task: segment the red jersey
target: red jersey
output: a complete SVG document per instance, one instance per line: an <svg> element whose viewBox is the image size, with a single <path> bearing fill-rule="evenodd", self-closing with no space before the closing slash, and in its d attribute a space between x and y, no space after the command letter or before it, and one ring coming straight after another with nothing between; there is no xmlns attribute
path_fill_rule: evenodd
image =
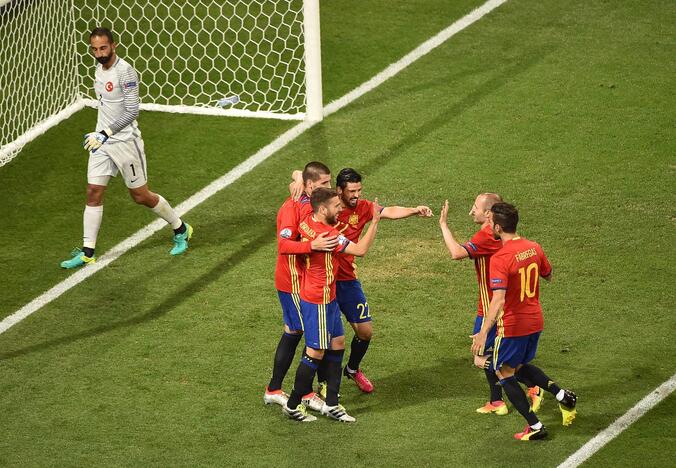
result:
<svg viewBox="0 0 676 468"><path fill-rule="evenodd" d="M278 253L275 274L275 286L277 290L289 293L300 293L303 264L295 254L307 254L312 250L309 243L298 243L301 239L298 229L299 223L312 212L309 196L303 194L299 200L295 201L291 198L287 198L279 210L277 216L277 229ZM288 255L283 253L293 254Z"/></svg>
<svg viewBox="0 0 676 468"><path fill-rule="evenodd" d="M338 258L351 242L332 226L316 221L313 216L309 216L300 223L299 229L303 240L308 244L320 234L326 231L328 236L338 236L338 244L332 252L325 252L311 251L306 257L306 263L302 281L300 296L304 301L316 304L327 304L336 299L336 274L338 270Z"/></svg>
<svg viewBox="0 0 676 468"><path fill-rule="evenodd" d="M494 254L491 259L490 280L492 290L501 289L506 289L505 305L497 318L498 336L513 337L524 336L541 331L543 327L543 319L542 310L539 300L539 278L549 276L552 270L551 266L540 245L535 242L520 237L516 237L506 242L501 250Z"/></svg>
<svg viewBox="0 0 676 468"><path fill-rule="evenodd" d="M487 225L479 230L469 241L462 245L468 253L469 257L473 259L477 276L479 291L479 297L477 311L477 316L483 316L485 311L487 311L492 295L492 291L489 287L490 260L492 255L503 247L501 240L494 239L491 226Z"/></svg>
<svg viewBox="0 0 676 468"><path fill-rule="evenodd" d="M366 224L373 218L373 202L363 199L359 199L355 208L346 207L342 210L337 219L336 229L352 242L358 242ZM355 259L354 255L340 255L338 259L339 263L339 269L336 277L337 281L347 281L357 279Z"/></svg>

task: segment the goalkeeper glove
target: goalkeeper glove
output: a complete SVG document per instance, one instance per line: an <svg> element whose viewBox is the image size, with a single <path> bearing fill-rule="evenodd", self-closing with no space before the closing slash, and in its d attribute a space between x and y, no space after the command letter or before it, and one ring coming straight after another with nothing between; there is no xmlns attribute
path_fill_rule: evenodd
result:
<svg viewBox="0 0 676 468"><path fill-rule="evenodd" d="M106 129L99 132L92 132L85 135L83 145L86 151L94 152L103 145L112 134L112 132L110 129Z"/></svg>

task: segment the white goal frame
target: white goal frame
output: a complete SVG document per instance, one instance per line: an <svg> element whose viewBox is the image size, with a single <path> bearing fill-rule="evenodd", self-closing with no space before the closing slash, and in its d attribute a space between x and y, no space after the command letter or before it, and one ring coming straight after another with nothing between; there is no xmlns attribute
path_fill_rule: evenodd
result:
<svg viewBox="0 0 676 468"><path fill-rule="evenodd" d="M141 103L140 110L207 115L241 117L268 118L290 120L303 120L315 122L323 119L319 0L303 0L302 35L304 75L305 108L303 112L286 113L256 110L237 109L236 106L223 108L216 105L170 105L151 103ZM82 67L83 59L78 43L87 31L76 30L77 14L76 0L59 0L68 3L72 11L71 24L73 31L65 36L71 37L74 42L72 49L74 56L67 60L74 62L74 73L79 81L75 84L71 101L47 117L41 116L30 123L30 127L11 141L0 140L0 167L15 158L24 146L51 128L64 121L85 107L96 107L97 101L82 93L83 85L92 79L93 71L91 67L87 68L88 75L83 75ZM0 8L6 7L11 8L13 2L21 3L27 0L0 0ZM89 3L98 5L97 0L85 0L85 4ZM0 115L0 120L13 118L12 116ZM11 47L15 45L4 43L0 47ZM142 84L147 84L142 77ZM0 126L0 130L6 129ZM272 2L276 0L265 0Z"/></svg>

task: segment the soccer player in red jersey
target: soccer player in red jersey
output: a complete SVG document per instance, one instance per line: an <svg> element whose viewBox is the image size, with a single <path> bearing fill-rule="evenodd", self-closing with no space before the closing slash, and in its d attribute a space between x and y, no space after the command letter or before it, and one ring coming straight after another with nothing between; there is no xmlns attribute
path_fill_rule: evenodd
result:
<svg viewBox="0 0 676 468"><path fill-rule="evenodd" d="M373 334L372 319L368 303L360 282L357 278L354 255L343 255L338 258L339 268L336 277L337 283L337 299L340 309L353 329L355 334L352 340L349 360L344 369L344 375L355 383L362 392L369 393L373 391L374 386L361 369L360 364L368 349ZM375 203L361 198L362 186L362 176L352 168L344 168L338 174L336 180L336 189L340 197L343 208L337 218L336 229L352 242L358 242L366 224L372 219ZM380 215L381 219L401 219L413 216L432 217L432 212L428 206L407 207L389 206L383 208Z"/></svg>
<svg viewBox="0 0 676 468"><path fill-rule="evenodd" d="M324 235L318 237L310 242L302 242L298 228L300 221L312 212L310 196L314 190L320 187L330 187L331 174L327 166L319 162L311 162L306 165L302 173L304 191L298 199L287 198L279 210L277 216L278 253L275 274L275 284L283 313L284 329L275 353L272 376L264 394L264 404L274 403L283 406L289 397L282 389L283 380L290 366L303 333L299 296L303 266L297 255L308 254L312 251L331 251L337 246L337 238ZM312 409L319 411L323 402L311 392L303 398Z"/></svg>
<svg viewBox="0 0 676 468"><path fill-rule="evenodd" d="M553 394L559 402L564 426L570 425L576 415L576 393L561 388L537 367L530 363L535 356L539 338L544 323L539 297L539 277L549 281L552 274L552 267L539 244L519 236L516 232L518 221L518 210L508 203L497 203L492 206L490 220L494 237L503 243L503 248L492 256L490 270L490 282L493 294L486 317L479 333L473 335L472 351L476 356L483 351L490 328L497 322L497 328L493 356L493 367L510 401L528 422L524 431L514 435L516 439L525 441L542 439L547 436L547 431L530 407L526 396L519 386L516 375L520 374Z"/></svg>
<svg viewBox="0 0 676 468"><path fill-rule="evenodd" d="M453 260L473 259L476 271L479 291L479 297L473 332L475 334L479 332L493 292L488 286L489 278L490 259L493 254L502 248L502 241L494 238L492 228L489 220L491 207L502 200L498 194L492 193L482 193L477 196L471 209L469 215L476 224L480 225L480 229L474 234L470 240L462 244L456 240L447 224L448 210L448 201L446 200L441 210L439 222L445 244ZM490 392L489 401L483 406L477 409L477 413L504 415L508 414L508 408L503 400L502 389L498 383L498 379L491 365L496 328L494 325L488 332L485 348L481 354L474 357L474 362L477 367L484 369ZM542 400L543 391L529 382L525 382L529 387L533 411L538 411Z"/></svg>
<svg viewBox="0 0 676 468"><path fill-rule="evenodd" d="M302 396L312 391L312 383L318 367L324 360L327 383L327 391L326 400L321 410L322 414L343 422L355 422L354 418L347 414L344 407L338 402L345 342L343 326L336 298L336 276L338 269L338 256L342 254L364 256L375 239L381 209L375 200L373 209L372 222L360 243L352 242L338 232L334 227L337 221L337 217L343 208L337 193L331 189L319 188L312 193L311 200L313 214L300 223L299 230L304 240L309 243L325 232L330 237L337 236L338 244L332 252L310 252L307 256L300 295L301 310L306 348L296 373L294 388L283 411L289 418L307 422L315 420L315 417L307 413L305 406L301 402Z"/></svg>

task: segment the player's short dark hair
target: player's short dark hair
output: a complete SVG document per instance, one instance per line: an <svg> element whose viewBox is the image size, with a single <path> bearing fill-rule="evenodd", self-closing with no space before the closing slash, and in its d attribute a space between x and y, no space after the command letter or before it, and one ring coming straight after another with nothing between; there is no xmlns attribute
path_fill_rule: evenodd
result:
<svg viewBox="0 0 676 468"><path fill-rule="evenodd" d="M305 166L302 174L304 183L311 181L316 182L323 175L331 175L330 169L326 165L320 162L314 161L309 163Z"/></svg>
<svg viewBox="0 0 676 468"><path fill-rule="evenodd" d="M337 192L333 189L325 188L326 187L321 187L314 190L311 195L310 200L312 208L314 213L318 212L320 206L326 203L330 200L338 196Z"/></svg>
<svg viewBox="0 0 676 468"><path fill-rule="evenodd" d="M361 182L362 176L355 170L351 168L343 168L338 174L336 180L336 187L340 187L342 190L346 187L348 183L356 183Z"/></svg>
<svg viewBox="0 0 676 468"><path fill-rule="evenodd" d="M517 208L513 205L505 202L500 202L493 205L491 209L493 216L493 223L501 226L502 230L507 233L515 233L518 224L519 216Z"/></svg>
<svg viewBox="0 0 676 468"><path fill-rule="evenodd" d="M91 38L96 36L103 37L107 37L111 44L115 43L112 31L110 29L103 27L95 27L91 32L89 38L91 41Z"/></svg>

